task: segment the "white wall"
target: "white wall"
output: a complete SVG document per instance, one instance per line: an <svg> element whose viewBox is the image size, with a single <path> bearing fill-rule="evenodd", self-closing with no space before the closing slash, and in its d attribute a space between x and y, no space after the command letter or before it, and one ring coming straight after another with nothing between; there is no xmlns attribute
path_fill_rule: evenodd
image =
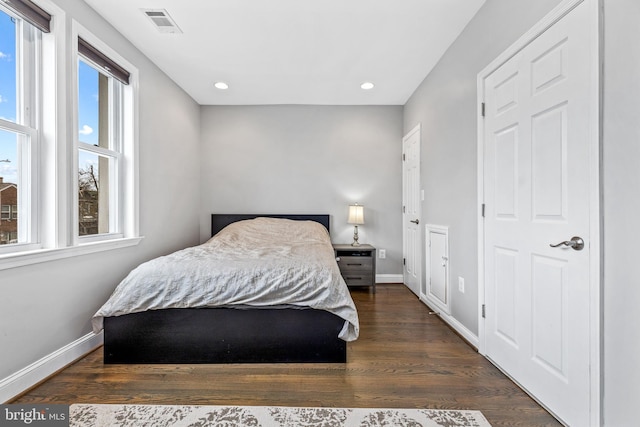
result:
<svg viewBox="0 0 640 427"><path fill-rule="evenodd" d="M280 106L202 107L201 198L201 241L208 239L210 231L209 218L210 213L331 213L333 242L352 242L353 226L346 224L348 204L357 202L365 206L365 225L359 227L361 243L370 243L387 251L387 259L378 259L377 274L402 274L401 189L402 107L396 106Z"/></svg>
<svg viewBox="0 0 640 427"><path fill-rule="evenodd" d="M140 230L145 239L136 247L116 250L0 271L0 381L90 332L90 318L110 294L121 279L137 264L158 255L198 243L199 171L199 106L144 56L81 0L56 0L56 4L67 12L67 25L73 17L135 66L140 72L139 107L140 211Z"/></svg>
<svg viewBox="0 0 640 427"><path fill-rule="evenodd" d="M640 352L640 334L637 329L640 324L640 266L638 260L637 242L640 236L640 19L640 2L636 0L604 1L604 113L603 136L604 234L604 331L604 409L605 425L613 427L638 425L637 409L640 402L640 368L638 364Z"/></svg>

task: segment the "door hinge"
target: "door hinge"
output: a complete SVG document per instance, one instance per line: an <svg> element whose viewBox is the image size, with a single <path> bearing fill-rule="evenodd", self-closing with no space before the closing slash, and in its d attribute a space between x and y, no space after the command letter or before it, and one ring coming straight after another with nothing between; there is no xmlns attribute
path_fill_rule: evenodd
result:
<svg viewBox="0 0 640 427"><path fill-rule="evenodd" d="M481 214L484 219L485 216L485 206L484 202L481 206Z"/></svg>
<svg viewBox="0 0 640 427"><path fill-rule="evenodd" d="M403 258L403 265L406 265L406 258Z"/></svg>
<svg viewBox="0 0 640 427"><path fill-rule="evenodd" d="M407 154L403 153L402 158L403 161L406 161L406 155Z"/></svg>
<svg viewBox="0 0 640 427"><path fill-rule="evenodd" d="M483 103L485 102L481 103L481 113L482 117L485 117L485 103Z"/></svg>
<svg viewBox="0 0 640 427"><path fill-rule="evenodd" d="M406 206L403 206L402 211L403 209L403 213L406 213Z"/></svg>
<svg viewBox="0 0 640 427"><path fill-rule="evenodd" d="M486 318L486 315L485 304L482 304L482 318Z"/></svg>

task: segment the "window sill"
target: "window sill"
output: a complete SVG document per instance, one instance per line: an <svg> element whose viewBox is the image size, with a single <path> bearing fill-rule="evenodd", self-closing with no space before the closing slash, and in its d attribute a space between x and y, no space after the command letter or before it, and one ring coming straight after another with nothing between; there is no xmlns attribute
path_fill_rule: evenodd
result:
<svg viewBox="0 0 640 427"><path fill-rule="evenodd" d="M44 249L0 255L0 270L8 269L46 262L105 251L133 246L138 244L144 237L136 237L132 238L122 238L89 243L71 247L48 249Z"/></svg>

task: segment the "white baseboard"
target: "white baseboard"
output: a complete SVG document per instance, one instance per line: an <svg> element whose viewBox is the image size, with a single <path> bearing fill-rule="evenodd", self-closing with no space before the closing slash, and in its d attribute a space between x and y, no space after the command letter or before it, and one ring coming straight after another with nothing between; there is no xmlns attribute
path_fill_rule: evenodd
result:
<svg viewBox="0 0 640 427"><path fill-rule="evenodd" d="M455 318L449 315L441 315L441 318L446 322L466 340L477 350L479 347L479 340L478 336L474 334Z"/></svg>
<svg viewBox="0 0 640 427"><path fill-rule="evenodd" d="M376 283L403 283L403 275L401 274L376 274Z"/></svg>
<svg viewBox="0 0 640 427"><path fill-rule="evenodd" d="M0 381L0 402L7 402L11 399L19 395L81 357L85 355L103 344L103 333L97 335L92 332L65 346L59 349Z"/></svg>
<svg viewBox="0 0 640 427"><path fill-rule="evenodd" d="M421 299L426 305L459 334L471 345L478 351L479 345L479 340L478 336L474 334L455 318L449 314L441 312L438 308L434 309L433 306L429 305Z"/></svg>

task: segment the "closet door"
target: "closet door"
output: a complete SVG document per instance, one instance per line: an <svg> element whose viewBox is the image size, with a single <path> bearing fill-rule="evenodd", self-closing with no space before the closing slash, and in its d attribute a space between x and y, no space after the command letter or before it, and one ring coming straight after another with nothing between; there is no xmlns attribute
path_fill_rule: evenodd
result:
<svg viewBox="0 0 640 427"><path fill-rule="evenodd" d="M590 426L590 328L591 238L590 217L594 212L590 191L598 179L592 175L590 122L598 117L591 117L592 76L588 4L581 3L490 74L484 81L485 102L484 155L484 194L486 206L484 224L485 354L496 364L565 423L574 426Z"/></svg>

